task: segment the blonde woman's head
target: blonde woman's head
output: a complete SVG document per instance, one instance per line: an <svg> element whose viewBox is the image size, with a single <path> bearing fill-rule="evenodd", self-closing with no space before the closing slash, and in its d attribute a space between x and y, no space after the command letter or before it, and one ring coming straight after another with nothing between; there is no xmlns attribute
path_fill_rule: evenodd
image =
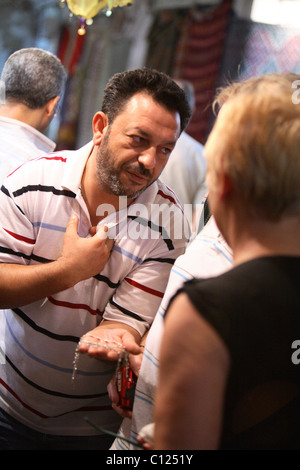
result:
<svg viewBox="0 0 300 470"><path fill-rule="evenodd" d="M274 80L272 76L262 77L254 79L235 89L234 93L229 92L223 103L214 127L205 147L205 151L208 162L208 183L211 188L218 184L218 177L222 171L227 175L235 191L235 195L252 215L275 221L286 215L300 214L300 104L294 104L292 97L293 92L291 76L286 75Z"/></svg>

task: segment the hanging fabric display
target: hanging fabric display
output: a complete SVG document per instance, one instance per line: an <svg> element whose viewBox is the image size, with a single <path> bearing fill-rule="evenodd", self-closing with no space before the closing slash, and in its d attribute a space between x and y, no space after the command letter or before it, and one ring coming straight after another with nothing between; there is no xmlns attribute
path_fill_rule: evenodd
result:
<svg viewBox="0 0 300 470"><path fill-rule="evenodd" d="M84 35L86 31L85 28L87 22L92 21L92 18L96 16L101 10L108 16L111 14L113 8L126 6L132 4L134 0L66 0L69 9L72 13L80 18L81 24L77 34Z"/></svg>

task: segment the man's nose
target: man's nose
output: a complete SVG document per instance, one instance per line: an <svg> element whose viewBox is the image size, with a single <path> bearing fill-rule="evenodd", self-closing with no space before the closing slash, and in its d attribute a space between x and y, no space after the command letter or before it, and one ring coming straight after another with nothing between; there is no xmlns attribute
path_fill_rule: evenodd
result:
<svg viewBox="0 0 300 470"><path fill-rule="evenodd" d="M156 164L156 148L154 147L149 147L143 152L139 155L138 161L143 164L145 168L150 169L148 170L155 168Z"/></svg>

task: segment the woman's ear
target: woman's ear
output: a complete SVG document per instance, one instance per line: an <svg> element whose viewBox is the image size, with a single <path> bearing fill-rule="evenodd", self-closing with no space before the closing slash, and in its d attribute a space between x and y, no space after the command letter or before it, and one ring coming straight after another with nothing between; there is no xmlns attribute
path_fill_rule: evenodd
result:
<svg viewBox="0 0 300 470"><path fill-rule="evenodd" d="M99 145L101 142L108 126L108 119L106 114L101 111L99 111L94 115L93 122L93 139L94 145Z"/></svg>
<svg viewBox="0 0 300 470"><path fill-rule="evenodd" d="M233 187L233 186L232 182L230 178L226 173L222 173L220 177L220 197L222 201L223 201L228 198L228 196L232 195Z"/></svg>

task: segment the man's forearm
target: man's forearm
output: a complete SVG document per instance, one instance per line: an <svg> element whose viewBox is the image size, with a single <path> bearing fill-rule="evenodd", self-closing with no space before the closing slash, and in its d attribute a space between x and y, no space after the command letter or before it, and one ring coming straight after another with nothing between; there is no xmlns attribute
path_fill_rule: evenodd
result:
<svg viewBox="0 0 300 470"><path fill-rule="evenodd" d="M4 264L0 264L0 308L12 308L26 305L33 302L71 287L77 282L69 275L58 260L42 265L30 265Z"/></svg>

